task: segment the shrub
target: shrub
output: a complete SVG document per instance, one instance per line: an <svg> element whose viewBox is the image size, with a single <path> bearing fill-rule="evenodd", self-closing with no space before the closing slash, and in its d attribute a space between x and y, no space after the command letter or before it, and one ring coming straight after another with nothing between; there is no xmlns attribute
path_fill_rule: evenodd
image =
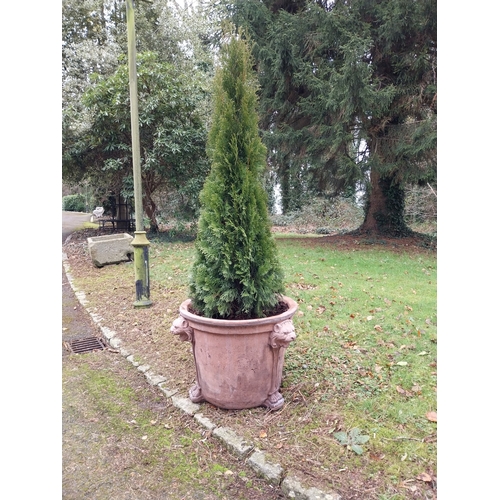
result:
<svg viewBox="0 0 500 500"><path fill-rule="evenodd" d="M405 220L409 225L412 224L436 221L437 215L437 196L434 189L429 185L424 186L410 185L405 188Z"/></svg>
<svg viewBox="0 0 500 500"><path fill-rule="evenodd" d="M74 194L70 195L62 197L62 210L66 211L85 212L85 199L83 195L79 194Z"/></svg>
<svg viewBox="0 0 500 500"><path fill-rule="evenodd" d="M283 214L271 216L274 226L281 226L300 233L305 232L320 234L327 234L344 232L356 229L363 222L363 210L351 199L339 197L331 199L318 197L312 198L304 205L300 211L294 211Z"/></svg>
<svg viewBox="0 0 500 500"><path fill-rule="evenodd" d="M259 136L257 107L256 82L252 69L252 60L249 46L240 34L231 37L222 50L222 64L215 76L213 121L208 140L208 152L211 163L211 171L206 180L200 196L201 208L196 246L196 255L190 282L191 297L195 310L207 317L247 319L268 316L279 301L280 295L284 290L283 273L280 267L267 210L267 195L263 186L262 177L266 164L266 150Z"/></svg>

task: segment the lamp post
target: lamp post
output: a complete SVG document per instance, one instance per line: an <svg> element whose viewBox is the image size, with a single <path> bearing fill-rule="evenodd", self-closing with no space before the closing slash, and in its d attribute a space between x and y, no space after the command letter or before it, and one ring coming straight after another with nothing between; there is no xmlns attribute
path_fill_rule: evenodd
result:
<svg viewBox="0 0 500 500"><path fill-rule="evenodd" d="M151 305L149 275L149 243L147 239L143 221L142 186L141 174L140 155L139 121L138 114L137 81L136 55L135 22L133 0L126 0L127 33L128 43L128 57L131 115L132 150L136 230L131 244L134 248L134 259L136 295L135 307L147 307Z"/></svg>

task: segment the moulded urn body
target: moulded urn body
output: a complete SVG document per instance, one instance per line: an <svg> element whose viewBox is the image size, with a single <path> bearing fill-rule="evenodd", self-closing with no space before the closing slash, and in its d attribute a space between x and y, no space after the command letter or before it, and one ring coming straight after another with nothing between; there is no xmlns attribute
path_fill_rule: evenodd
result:
<svg viewBox="0 0 500 500"><path fill-rule="evenodd" d="M182 340L191 342L196 369L196 383L190 390L190 399L195 402L207 401L218 407L228 409L241 409L264 406L274 410L281 408L284 401L279 391L281 383L285 349L295 338L294 326L291 319L298 307L296 302L288 297L282 297L288 306L288 310L276 316L246 320L224 320L208 318L196 315L189 311L190 299L184 301L179 308L180 316L174 323L170 330Z"/></svg>

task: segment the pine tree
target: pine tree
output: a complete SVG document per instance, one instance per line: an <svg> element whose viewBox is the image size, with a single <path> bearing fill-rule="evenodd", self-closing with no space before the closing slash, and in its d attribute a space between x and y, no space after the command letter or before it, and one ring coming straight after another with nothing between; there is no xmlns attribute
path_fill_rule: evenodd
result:
<svg viewBox="0 0 500 500"><path fill-rule="evenodd" d="M294 209L293 198L302 189L335 194L352 190L353 185L370 179L367 188L366 218L360 229L367 232L401 235L409 233L403 219L405 183L434 182L436 178L437 117L436 90L437 53L436 0L347 0L342 2L326 0L227 0L228 10L235 25L246 27L255 43L254 52L261 87L260 100L261 127L281 184L286 209Z"/></svg>
<svg viewBox="0 0 500 500"><path fill-rule="evenodd" d="M193 308L203 316L214 318L250 319L269 315L279 302L280 294L284 291L283 274L278 261L277 250L271 233L267 207L267 195L263 186L262 176L266 165L266 149L259 136L257 107L256 80L252 70L252 59L249 44L240 33L231 36L222 49L221 66L217 71L214 84L214 109L207 150L211 161L211 170L200 195L201 209L196 247L196 256L192 271L190 286Z"/></svg>

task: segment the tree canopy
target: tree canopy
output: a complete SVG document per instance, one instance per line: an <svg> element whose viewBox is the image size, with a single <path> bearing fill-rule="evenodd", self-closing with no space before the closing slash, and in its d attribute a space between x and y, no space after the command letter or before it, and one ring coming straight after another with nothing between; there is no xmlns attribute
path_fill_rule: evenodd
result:
<svg viewBox="0 0 500 500"><path fill-rule="evenodd" d="M280 188L284 213L299 208L313 195L351 195L357 190L365 193L365 219L360 230L401 235L410 232L404 222L404 186L436 181L437 117L437 0L201 0L204 11L171 0L136 1L136 27L138 52L154 53L156 64L172 64L167 73L188 81L186 92L192 81L203 82L207 91L221 33L214 27L220 20L228 19L238 27L245 27L253 43L254 68L259 78L259 126L267 151L268 175ZM117 76L120 55L126 55L125 5L113 0L63 0L63 176L65 180L77 181L98 170L86 163L90 159L89 140L97 109L86 90ZM108 145L105 168L106 174L119 173L116 145ZM199 88L193 96L199 115L206 116L208 99L200 99ZM153 127L151 120L142 117L142 127ZM146 106L154 106L152 93ZM120 105L126 94L120 90ZM91 79L92 74L100 75L99 79Z"/></svg>
<svg viewBox="0 0 500 500"><path fill-rule="evenodd" d="M234 24L247 28L255 44L253 49L260 82L260 122L269 152L269 161L276 171L282 189L284 210L296 208L302 192L313 190L322 193L352 192L355 186L364 184L367 194L365 220L360 230L402 235L409 231L403 220L404 184L434 180L436 172L437 68L436 0L344 0L236 0L223 3Z"/></svg>
<svg viewBox="0 0 500 500"><path fill-rule="evenodd" d="M198 204L198 195L208 168L204 148L209 110L210 84L213 66L205 35L207 24L192 8L184 9L172 0L134 1L138 62L141 160L146 213L151 221L153 230L157 227L155 213L155 193L175 195L179 208L193 216ZM130 118L128 80L126 68L127 43L125 2L110 0L63 0L62 30L63 138L63 180L75 186L83 181L97 192L131 195L133 186L130 153Z"/></svg>
<svg viewBox="0 0 500 500"><path fill-rule="evenodd" d="M199 109L199 102L205 98L201 82L189 81L177 72L173 65L159 61L155 52L146 52L137 56L138 90L142 180L145 212L150 219L152 231L158 229L155 213L156 207L153 195L159 188L198 193L208 169L205 152L206 130L205 123ZM94 75L92 84L82 96L82 104L88 115L88 125L73 137L71 143L66 145L63 156L63 169L70 175L93 180L94 185L105 184L118 193L132 185L130 102L127 64L121 64L111 76Z"/></svg>

